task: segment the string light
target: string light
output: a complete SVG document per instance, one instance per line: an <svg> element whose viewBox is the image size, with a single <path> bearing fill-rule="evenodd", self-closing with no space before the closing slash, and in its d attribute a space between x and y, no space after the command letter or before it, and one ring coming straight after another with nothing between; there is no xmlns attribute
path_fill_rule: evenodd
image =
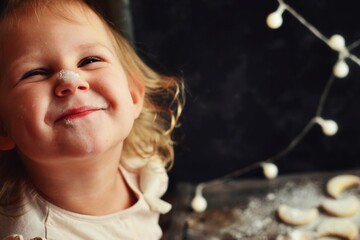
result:
<svg viewBox="0 0 360 240"><path fill-rule="evenodd" d="M203 185L199 184L196 190L195 197L192 199L191 204L192 209L196 212L203 212L207 207L207 202L205 198L204 198L202 193Z"/></svg>
<svg viewBox="0 0 360 240"><path fill-rule="evenodd" d="M264 176L268 179L272 179L276 178L278 174L278 170L277 166L273 163L264 163L262 164L263 172Z"/></svg>
<svg viewBox="0 0 360 240"><path fill-rule="evenodd" d="M283 21L282 15L285 10L285 7L283 5L279 5L278 9L274 12L268 15L266 22L269 27L273 29L277 29L278 28L282 25Z"/></svg>
<svg viewBox="0 0 360 240"><path fill-rule="evenodd" d="M277 177L278 173L278 169L274 162L283 157L293 150L306 134L311 130L314 125L318 124L322 129L323 133L327 136L332 136L336 134L338 130L338 125L334 120L321 118L322 111L330 89L336 77L337 78L345 78L349 73L350 69L346 62L346 59L350 59L358 65L360 66L360 59L356 56L350 53L350 50L356 47L360 44L360 39L347 47L345 39L341 34L334 34L329 38L325 37L322 33L313 26L304 18L282 0L277 0L279 4L277 10L269 14L266 19L266 23L269 28L276 29L282 26L283 22L283 14L286 10L318 38L330 47L334 51L338 52L338 59L333 67L331 76L329 78L320 98L315 116L308 122L302 130L289 144L286 148L275 155L263 161L253 163L253 164L219 178L198 184L195 190L195 196L192 201L191 205L194 211L199 212L205 211L207 207L207 202L203 195L203 189L208 186L223 183L236 176L239 176L258 167L262 167L264 176L268 179L273 179Z"/></svg>
<svg viewBox="0 0 360 240"><path fill-rule="evenodd" d="M333 73L336 77L341 78L343 78L347 76L349 72L349 68L345 61L344 60L341 60L337 61L333 68Z"/></svg>
<svg viewBox="0 0 360 240"><path fill-rule="evenodd" d="M332 120L324 120L324 119L320 117L316 117L315 116L314 121L320 125L324 134L328 136L332 136L336 134L338 130L338 126L336 122Z"/></svg>
<svg viewBox="0 0 360 240"><path fill-rule="evenodd" d="M330 47L334 50L339 51L339 52L346 51L345 41L344 37L338 34L336 34L330 37L328 42Z"/></svg>

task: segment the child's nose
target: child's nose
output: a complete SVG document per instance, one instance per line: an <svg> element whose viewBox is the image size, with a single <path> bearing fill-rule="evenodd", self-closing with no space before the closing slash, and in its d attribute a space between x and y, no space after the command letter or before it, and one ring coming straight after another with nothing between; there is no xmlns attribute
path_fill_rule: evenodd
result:
<svg viewBox="0 0 360 240"><path fill-rule="evenodd" d="M81 78L79 74L73 71L69 70L61 70L58 74L58 79L57 84L55 90L55 94L58 96L65 96L67 95L76 93L78 91L87 91L89 88L89 83Z"/></svg>

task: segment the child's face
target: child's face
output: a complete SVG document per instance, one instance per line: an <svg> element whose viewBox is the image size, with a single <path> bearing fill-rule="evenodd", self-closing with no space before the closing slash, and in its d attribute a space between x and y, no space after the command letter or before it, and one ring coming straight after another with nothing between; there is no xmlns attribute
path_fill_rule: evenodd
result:
<svg viewBox="0 0 360 240"><path fill-rule="evenodd" d="M128 136L133 124L134 119L140 114L143 97L141 84L130 84L116 55L113 44L102 23L94 13L90 12L85 13L78 8L71 8L73 21L46 11L38 16L23 14L19 26L8 30L2 35L7 37L1 41L4 51L0 61L1 82L0 87L0 122L1 126L0 149L5 150L15 147L26 161L48 162L58 158L62 160L87 157L95 154L115 152L120 153L124 139ZM63 69L79 73L80 77L77 81L60 81L58 72Z"/></svg>

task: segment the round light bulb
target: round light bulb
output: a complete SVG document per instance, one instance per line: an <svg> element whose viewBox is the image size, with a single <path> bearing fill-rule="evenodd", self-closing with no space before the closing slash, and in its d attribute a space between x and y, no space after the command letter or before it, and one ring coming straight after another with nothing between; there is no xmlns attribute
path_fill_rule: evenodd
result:
<svg viewBox="0 0 360 240"><path fill-rule="evenodd" d="M324 121L321 126L322 128L323 133L328 136L332 136L336 134L338 130L338 126L336 122L332 120L324 120Z"/></svg>
<svg viewBox="0 0 360 240"><path fill-rule="evenodd" d="M276 11L270 14L269 14L266 20L267 26L273 29L277 29L278 28L282 25L283 21L282 14L280 12Z"/></svg>
<svg viewBox="0 0 360 240"><path fill-rule="evenodd" d="M264 176L268 179L273 179L277 177L278 173L278 169L276 165L272 163L264 163L262 164L263 172Z"/></svg>
<svg viewBox="0 0 360 240"><path fill-rule="evenodd" d="M191 202L191 206L194 211L199 213L205 211L207 207L207 203L206 199L201 195L203 194L196 194L194 198L193 198Z"/></svg>
<svg viewBox="0 0 360 240"><path fill-rule="evenodd" d="M319 124L321 127L324 134L328 136L331 136L336 134L338 130L338 126L336 122L332 120L326 120L321 117L318 116L314 118L315 122Z"/></svg>
<svg viewBox="0 0 360 240"><path fill-rule="evenodd" d="M343 78L347 76L349 72L349 68L345 61L343 60L338 61L335 65L334 64L333 71L334 75L339 78Z"/></svg>
<svg viewBox="0 0 360 240"><path fill-rule="evenodd" d="M336 35L331 36L328 42L329 46L333 49L337 51L341 51L345 49L345 41L344 37L338 34L334 34Z"/></svg>

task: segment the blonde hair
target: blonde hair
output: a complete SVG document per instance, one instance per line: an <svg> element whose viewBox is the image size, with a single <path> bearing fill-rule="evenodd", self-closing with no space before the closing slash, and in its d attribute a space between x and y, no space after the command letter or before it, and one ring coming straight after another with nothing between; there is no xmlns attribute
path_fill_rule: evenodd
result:
<svg viewBox="0 0 360 240"><path fill-rule="evenodd" d="M174 158L173 142L172 133L177 124L184 105L184 87L182 79L178 77L165 76L155 72L142 61L128 41L110 25L103 16L90 5L82 0L9 0L7 6L0 16L0 23L5 26L12 25L21 18L16 10L20 7L27 3L31 4L35 10L34 12L27 11L27 14L32 14L35 16L44 9L49 10L67 19L72 20L66 10L69 3L78 7L85 11L92 11L99 17L113 42L115 48L129 80L143 85L145 89L145 95L143 108L139 118L135 120L133 128L130 134L124 143L123 153L128 157L139 157L145 160L153 156L156 156L161 159L164 165L168 168L172 166ZM21 201L21 190L26 184L26 173L19 158L14 150L0 153L0 210L4 209L10 205L19 204Z"/></svg>

